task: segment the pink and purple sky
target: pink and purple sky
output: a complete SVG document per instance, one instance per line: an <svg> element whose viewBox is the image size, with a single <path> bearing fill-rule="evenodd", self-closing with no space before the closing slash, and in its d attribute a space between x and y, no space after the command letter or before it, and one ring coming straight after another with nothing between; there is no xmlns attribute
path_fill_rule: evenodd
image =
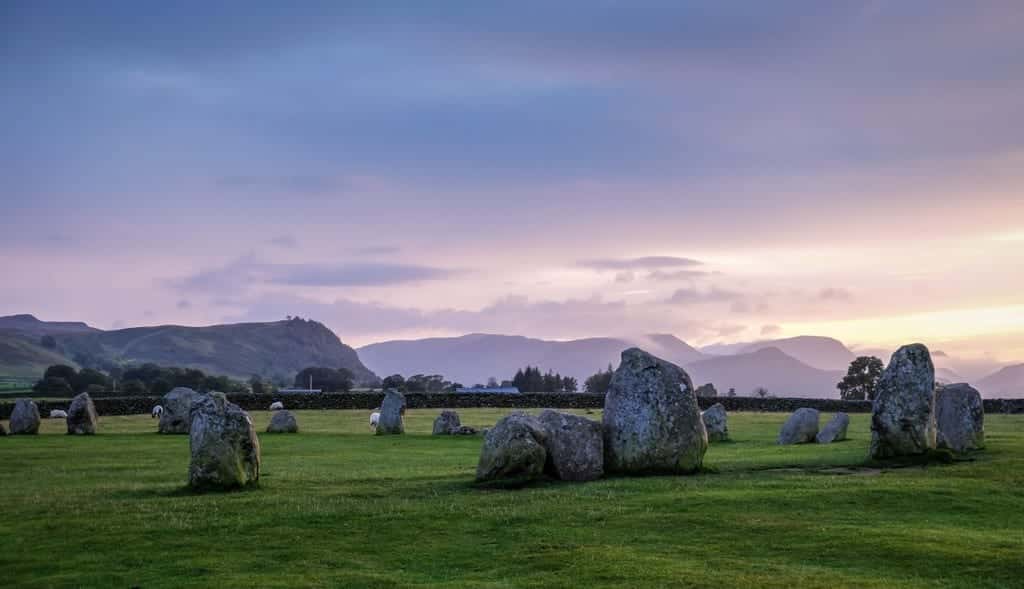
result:
<svg viewBox="0 0 1024 589"><path fill-rule="evenodd" d="M102 328L161 323L199 324L302 316L321 320L349 344L480 331L557 338L669 331L694 344L811 334L829 335L865 348L920 341L969 359L1024 362L1024 3L1015 1L791 2L204 2L11 0L0 5L0 112L0 192L2 205L0 314L31 313L48 320L83 320Z"/></svg>

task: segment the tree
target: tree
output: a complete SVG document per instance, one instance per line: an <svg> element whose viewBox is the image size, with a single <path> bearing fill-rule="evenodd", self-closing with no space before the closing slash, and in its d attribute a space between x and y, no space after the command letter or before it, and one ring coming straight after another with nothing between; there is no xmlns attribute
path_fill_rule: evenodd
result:
<svg viewBox="0 0 1024 589"><path fill-rule="evenodd" d="M330 392L346 392L351 389L353 381L353 374L347 369L343 368L335 369L327 367L311 367L305 368L297 374L294 380L294 386L299 389L309 386L311 376L313 387Z"/></svg>
<svg viewBox="0 0 1024 589"><path fill-rule="evenodd" d="M253 394L263 394L267 388L265 384L259 376L254 374L250 378L248 382L250 388Z"/></svg>
<svg viewBox="0 0 1024 589"><path fill-rule="evenodd" d="M730 388L727 393L727 397L736 397L737 395L735 389L736 388Z"/></svg>
<svg viewBox="0 0 1024 589"><path fill-rule="evenodd" d="M76 370L70 366L62 364L56 364L48 367L45 371L43 377L44 379L53 377L54 378L63 378L69 383L73 382L77 374Z"/></svg>
<svg viewBox="0 0 1024 589"><path fill-rule="evenodd" d="M70 383L64 378L50 376L52 377L45 377L37 382L33 387L33 391L40 394L46 394L63 395L72 393L72 388Z"/></svg>
<svg viewBox="0 0 1024 589"><path fill-rule="evenodd" d="M872 356L860 356L851 362L846 375L837 385L842 400L874 400L877 383L885 367L879 358Z"/></svg>
<svg viewBox="0 0 1024 589"><path fill-rule="evenodd" d="M129 395L138 394L144 394L148 392L145 383L138 379L128 379L122 383L122 392Z"/></svg>
<svg viewBox="0 0 1024 589"><path fill-rule="evenodd" d="M761 398L766 398L770 395L768 389L762 386L760 386L755 388L753 392L754 396Z"/></svg>
<svg viewBox="0 0 1024 589"><path fill-rule="evenodd" d="M401 392L406 390L406 379L400 374L394 374L384 378L382 381L382 387L384 391L393 389L397 391Z"/></svg>
<svg viewBox="0 0 1024 589"><path fill-rule="evenodd" d="M578 385L577 381L574 377L566 376L562 378L562 385L561 387L563 391L568 392L575 393L578 389Z"/></svg>
<svg viewBox="0 0 1024 589"><path fill-rule="evenodd" d="M611 367L610 363L606 371L600 371L591 376L586 379L584 384L586 392L595 393L606 393L610 385L613 374L612 365Z"/></svg>
<svg viewBox="0 0 1024 589"><path fill-rule="evenodd" d="M73 390L79 392L88 390L91 387L97 387L101 390L106 390L110 385L109 379L106 375L99 371L91 368L84 368L72 378L71 382Z"/></svg>
<svg viewBox="0 0 1024 589"><path fill-rule="evenodd" d="M695 392L698 398L714 398L718 396L717 391L712 383L707 383L698 387Z"/></svg>

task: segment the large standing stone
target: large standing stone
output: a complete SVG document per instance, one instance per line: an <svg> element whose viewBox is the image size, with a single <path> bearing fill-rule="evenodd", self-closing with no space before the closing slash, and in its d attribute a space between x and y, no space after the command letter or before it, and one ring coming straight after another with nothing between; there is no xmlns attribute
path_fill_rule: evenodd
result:
<svg viewBox="0 0 1024 589"><path fill-rule="evenodd" d="M388 391L385 396L381 405L380 414L377 425L376 431L376 435L404 434L404 416L406 405L406 401L404 395L396 391Z"/></svg>
<svg viewBox="0 0 1024 589"><path fill-rule="evenodd" d="M461 427L461 422L457 412L450 410L444 410L434 421L433 426L432 435L455 435Z"/></svg>
<svg viewBox="0 0 1024 589"><path fill-rule="evenodd" d="M496 425L485 434L477 469L476 478L479 482L499 480L528 480L540 477L544 471L547 455L545 445L547 434L543 425L537 418L521 413L514 413L498 421Z"/></svg>
<svg viewBox="0 0 1024 589"><path fill-rule="evenodd" d="M30 399L17 399L9 421L10 433L13 435L33 435L38 434L41 420L39 410L35 402Z"/></svg>
<svg viewBox="0 0 1024 589"><path fill-rule="evenodd" d="M838 412L833 417L821 430L816 437L816 442L822 444L826 444L838 441L845 440L847 436L847 431L850 419L846 413Z"/></svg>
<svg viewBox="0 0 1024 589"><path fill-rule="evenodd" d="M574 481L586 481L600 478L604 471L603 427L600 423L578 416L548 409L542 412L538 419L545 428L547 434L545 448L547 452L546 469L551 475L561 480Z"/></svg>
<svg viewBox="0 0 1024 589"><path fill-rule="evenodd" d="M777 439L778 445L785 445L814 442L819 430L819 411L814 408L798 408L787 420L782 427Z"/></svg>
<svg viewBox="0 0 1024 589"><path fill-rule="evenodd" d="M701 413L701 415L706 429L709 442L727 441L729 438L727 423L727 413L723 404L717 403Z"/></svg>
<svg viewBox="0 0 1024 589"><path fill-rule="evenodd" d="M893 354L889 363L877 383L872 415L870 455L874 459L923 454L936 447L936 422L934 408L934 367L927 347L921 344L913 344L902 347Z"/></svg>
<svg viewBox="0 0 1024 589"><path fill-rule="evenodd" d="M163 434L187 434L190 430L191 418L190 413L193 402L202 395L191 389L186 387L177 387L168 392L162 399L163 410L160 416L158 431Z"/></svg>
<svg viewBox="0 0 1024 589"><path fill-rule="evenodd" d="M287 410L282 409L274 412L267 428L267 433L298 433L298 425L294 414Z"/></svg>
<svg viewBox="0 0 1024 589"><path fill-rule="evenodd" d="M200 395L192 402L190 433L191 461L189 471L189 485L195 489L228 489L257 484L260 472L260 445L250 416L238 406L229 402L223 393L213 393L206 395Z"/></svg>
<svg viewBox="0 0 1024 589"><path fill-rule="evenodd" d="M79 435L90 435L95 434L98 421L98 417L92 400L88 393L83 392L75 397L71 403L68 412L67 421L67 430L68 434Z"/></svg>
<svg viewBox="0 0 1024 589"><path fill-rule="evenodd" d="M700 468L708 445L707 434L702 420L691 380L683 369L637 348L632 348L622 352L620 365L613 375L606 396L603 416L604 436L605 469L610 472L642 474L647 473L692 473Z"/></svg>
<svg viewBox="0 0 1024 589"><path fill-rule="evenodd" d="M984 412L982 399L980 393L968 384L960 383L939 387L936 392L935 407L937 426L937 447L947 448L956 452L979 449L985 446L984 433Z"/></svg>

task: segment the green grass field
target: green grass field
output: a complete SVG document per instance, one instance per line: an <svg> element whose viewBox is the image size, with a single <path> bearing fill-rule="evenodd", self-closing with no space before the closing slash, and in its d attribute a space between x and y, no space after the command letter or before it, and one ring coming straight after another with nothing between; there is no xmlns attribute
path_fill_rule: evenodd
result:
<svg viewBox="0 0 1024 589"><path fill-rule="evenodd" d="M481 439L428 436L436 410L417 410L407 415L408 436L369 436L364 411L297 411L302 433L292 436L262 436L263 470L260 489L226 494L194 495L184 490L189 456L187 436L158 436L149 416L105 417L96 437L66 437L61 421L46 420L40 437L0 437L0 584L21 587L657 587L1024 587L1024 416L987 416L988 449L969 460L941 466L876 469L859 468L867 452L869 415L853 415L849 441L827 446L777 447L773 439L786 414L731 414L730 426L735 442L712 445L704 461L714 472L690 477L615 478L581 484L549 482L518 490L479 489L471 485ZM505 410L461 410L464 424L489 427ZM270 414L253 414L261 432Z"/></svg>

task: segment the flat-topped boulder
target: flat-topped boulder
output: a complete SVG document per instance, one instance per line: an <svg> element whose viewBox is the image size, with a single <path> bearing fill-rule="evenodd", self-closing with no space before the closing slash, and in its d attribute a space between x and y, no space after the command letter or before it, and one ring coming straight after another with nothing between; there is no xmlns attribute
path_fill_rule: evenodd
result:
<svg viewBox="0 0 1024 589"><path fill-rule="evenodd" d="M433 424L432 435L455 435L461 427L461 422L458 413L452 410L446 410L441 412L435 420Z"/></svg>
<svg viewBox="0 0 1024 589"><path fill-rule="evenodd" d="M406 401L403 394L393 390L387 392L382 402L375 431L376 435L393 435L405 433L404 424L404 415L406 407Z"/></svg>
<svg viewBox="0 0 1024 589"><path fill-rule="evenodd" d="M928 348L922 344L911 344L900 348L894 353L876 385L876 394L872 408L870 457L877 459L924 454L936 447L936 421L934 409L935 387L933 365Z"/></svg>
<svg viewBox="0 0 1024 589"><path fill-rule="evenodd" d="M780 430L777 440L778 445L787 445L814 442L819 431L819 410L805 407L798 409L789 417Z"/></svg>
<svg viewBox="0 0 1024 589"><path fill-rule="evenodd" d="M17 399L9 420L10 435L33 435L38 434L41 421L40 414L37 404L30 399Z"/></svg>
<svg viewBox="0 0 1024 589"><path fill-rule="evenodd" d="M190 438L191 460L189 470L189 485L198 490L225 490L253 485L258 482L261 462L260 445L250 416L238 406L229 402L223 393L212 393L205 395L200 395L193 401L191 411Z"/></svg>
<svg viewBox="0 0 1024 589"><path fill-rule="evenodd" d="M92 435L96 433L98 421L98 416L93 402L88 393L83 392L75 397L71 402L66 420L67 426L67 433L71 435Z"/></svg>
<svg viewBox="0 0 1024 589"><path fill-rule="evenodd" d="M850 419L847 413L839 412L832 417L816 436L816 443L825 444L845 440L847 436L847 431Z"/></svg>
<svg viewBox="0 0 1024 589"><path fill-rule="evenodd" d="M716 403L701 413L707 434L709 442L728 441L729 435L727 424L727 413L724 406L720 403Z"/></svg>
<svg viewBox="0 0 1024 589"><path fill-rule="evenodd" d="M637 348L632 348L622 352L620 365L613 374L605 400L603 416L605 471L632 474L677 474L692 473L700 469L708 444L707 435L691 380L683 369Z"/></svg>
<svg viewBox="0 0 1024 589"><path fill-rule="evenodd" d="M202 396L192 389L185 387L176 387L166 394L161 401L162 410L159 421L158 430L160 434L188 434L192 418L190 413L193 401Z"/></svg>
<svg viewBox="0 0 1024 589"><path fill-rule="evenodd" d="M292 412L284 409L275 410L266 429L267 433L298 433L298 428L297 420Z"/></svg>
<svg viewBox="0 0 1024 589"><path fill-rule="evenodd" d="M476 472L477 482L500 481L528 481L543 476L547 455L545 444L547 437L546 427L536 418L522 413L514 413L499 420L493 427L486 431Z"/></svg>
<svg viewBox="0 0 1024 589"><path fill-rule="evenodd" d="M959 383L938 387L936 391L935 408L937 427L937 447L949 449L959 453L983 448L985 444L984 423L984 409L980 393L968 384Z"/></svg>
<svg viewBox="0 0 1024 589"><path fill-rule="evenodd" d="M561 480L574 481L586 481L600 478L604 472L603 432L601 423L578 416L548 409L541 413L538 419L548 433L544 444L547 452L546 471L552 476Z"/></svg>

